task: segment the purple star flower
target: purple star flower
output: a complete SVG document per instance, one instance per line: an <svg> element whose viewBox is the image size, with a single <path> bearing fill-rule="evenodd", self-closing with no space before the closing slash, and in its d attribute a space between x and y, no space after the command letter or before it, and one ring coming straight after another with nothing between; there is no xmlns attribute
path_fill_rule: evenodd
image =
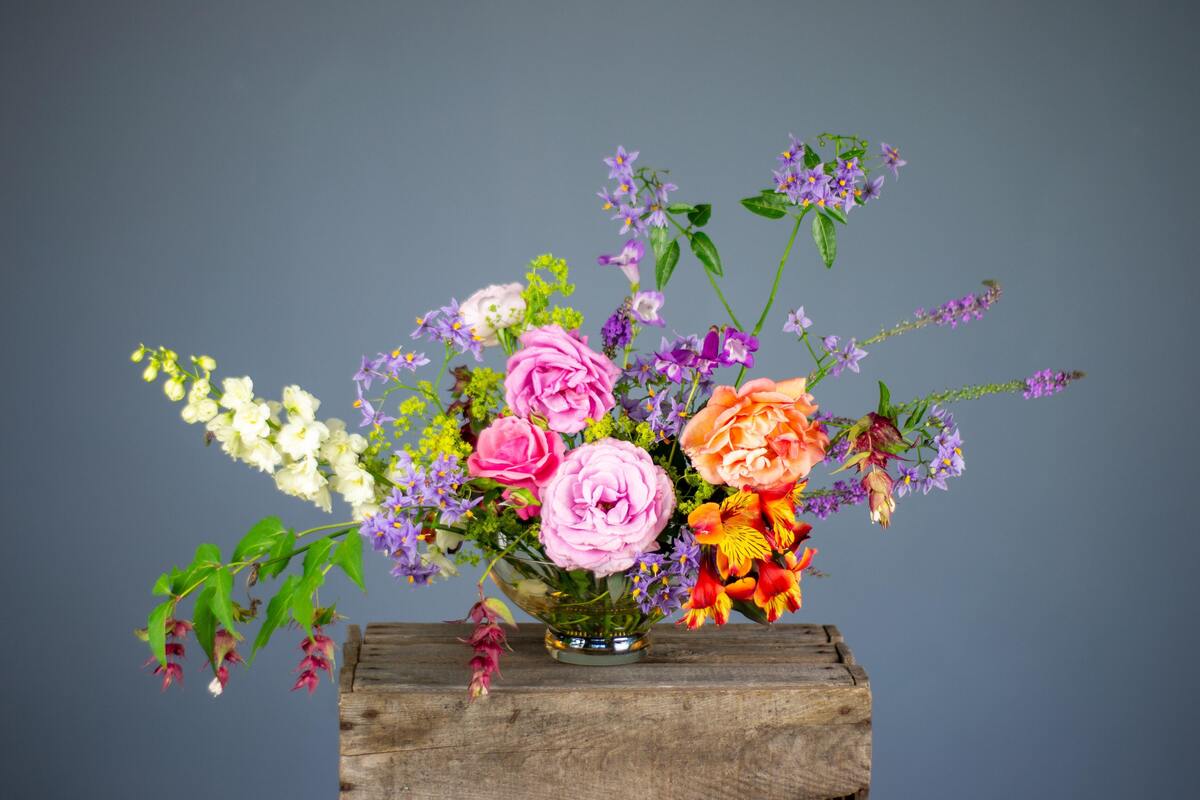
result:
<svg viewBox="0 0 1200 800"><path fill-rule="evenodd" d="M674 183L666 182L658 185L654 191L654 195L659 204L665 206L669 204L669 192L677 191L678 187Z"/></svg>
<svg viewBox="0 0 1200 800"><path fill-rule="evenodd" d="M800 306L796 310L789 312L788 318L783 327L783 332L792 332L798 335L802 335L806 329L812 325L812 321L805 314L804 307Z"/></svg>
<svg viewBox="0 0 1200 800"><path fill-rule="evenodd" d="M900 167L904 166L908 163L900 157L899 149L886 143L881 143L881 147L882 155L886 165L892 170L894 176L898 178L898 172Z"/></svg>
<svg viewBox="0 0 1200 800"><path fill-rule="evenodd" d="M804 146L802 142L795 138L793 134L789 133L789 138L790 142L788 146L776 159L785 167L789 167L794 166L802 162L804 151Z"/></svg>
<svg viewBox="0 0 1200 800"><path fill-rule="evenodd" d="M832 377L836 377L847 369L856 373L860 373L859 362L868 355L867 351L858 347L855 340L851 339L849 343L840 351L835 354L835 360L831 372Z"/></svg>
<svg viewBox="0 0 1200 800"><path fill-rule="evenodd" d="M867 180L864 186L857 190L859 202L864 204L870 200L878 199L880 195L880 191L886 177L881 175L875 178Z"/></svg>
<svg viewBox="0 0 1200 800"><path fill-rule="evenodd" d="M368 359L364 354L361 359L361 364L359 369L354 373L353 380L361 386L360 391L368 390L372 384L374 378L379 377L376 371L379 365L377 361Z"/></svg>
<svg viewBox="0 0 1200 800"><path fill-rule="evenodd" d="M621 221L623 224L619 235L624 235L628 233L632 230L638 235L644 231L646 226L640 215L645 212L645 208L640 206L632 206L621 204L618 214L614 215L612 219Z"/></svg>
<svg viewBox="0 0 1200 800"><path fill-rule="evenodd" d="M697 357L697 343L687 337L682 337L670 342L664 337L659 351L655 353L654 367L655 371L662 375L669 381L675 383L682 383L687 377L687 373L695 365Z"/></svg>
<svg viewBox="0 0 1200 800"><path fill-rule="evenodd" d="M602 200L602 211L610 211L617 207L618 203L614 196L607 188L604 188L595 194Z"/></svg>
<svg viewBox="0 0 1200 800"><path fill-rule="evenodd" d="M781 170L773 171L773 177L775 184L775 189L776 193L784 194L788 197L790 202L794 203L799 202L802 186L800 181L800 177L793 168L789 166Z"/></svg>
<svg viewBox="0 0 1200 800"><path fill-rule="evenodd" d="M604 266L610 265L620 267L622 271L631 284L638 284L640 279L639 264L644 255L645 247L643 243L635 238L626 242L621 252L615 255L602 255L598 257L597 264Z"/></svg>
<svg viewBox="0 0 1200 800"><path fill-rule="evenodd" d="M662 327L666 324L659 314L665 302L664 296L661 292L653 291L639 291L633 295L630 307L633 315L641 324L658 327Z"/></svg>
<svg viewBox="0 0 1200 800"><path fill-rule="evenodd" d="M368 399L360 395L353 405L361 410L362 418L360 423L360 427L368 427L385 424L396 419L386 415L382 409L376 409Z"/></svg>
<svg viewBox="0 0 1200 800"><path fill-rule="evenodd" d="M838 347L839 341L839 337L835 335L830 335L822 338L822 346L826 352L833 353Z"/></svg>
<svg viewBox="0 0 1200 800"><path fill-rule="evenodd" d="M902 497L911 492L916 492L921 485L921 479L917 469L899 466L899 476L895 484L896 497Z"/></svg>
<svg viewBox="0 0 1200 800"><path fill-rule="evenodd" d="M608 177L612 179L632 174L632 165L639 155L639 151L627 152L623 146L618 146L616 153L612 156L604 159L603 163L610 167L610 171Z"/></svg>
<svg viewBox="0 0 1200 800"><path fill-rule="evenodd" d="M636 203L637 191L632 176L621 177L612 194L612 198L618 198L623 196L627 197L630 203Z"/></svg>
<svg viewBox="0 0 1200 800"><path fill-rule="evenodd" d="M725 338L719 362L726 366L737 364L750 368L754 366L754 354L758 348L758 341L756 337L749 333L742 332L728 326L725 330Z"/></svg>

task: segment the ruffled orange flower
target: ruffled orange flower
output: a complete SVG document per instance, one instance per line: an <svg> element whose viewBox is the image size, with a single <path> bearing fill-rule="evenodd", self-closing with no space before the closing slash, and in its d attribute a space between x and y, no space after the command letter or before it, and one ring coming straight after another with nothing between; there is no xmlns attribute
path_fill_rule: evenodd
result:
<svg viewBox="0 0 1200 800"><path fill-rule="evenodd" d="M714 546L717 552L717 568L722 577L745 575L750 571L754 560L769 557L772 551L764 530L762 512L759 496L753 492L740 491L729 496L719 504L710 502L699 506L688 515L688 522L698 544Z"/></svg>
<svg viewBox="0 0 1200 800"><path fill-rule="evenodd" d="M817 551L806 547L799 558L790 550L785 556L786 566L781 566L772 559L767 559L759 563L757 580L753 597L755 604L765 612L768 622L775 622L785 611L796 611L802 606L802 598L800 586L800 574L810 565Z"/></svg>
<svg viewBox="0 0 1200 800"><path fill-rule="evenodd" d="M824 459L828 438L820 425L808 418L818 410L811 396L805 392L805 378L798 378L777 382L764 378L750 381L739 389L718 385L707 405L686 425L678 441L700 475L709 483L760 489L771 489L790 485L807 476L812 467Z"/></svg>

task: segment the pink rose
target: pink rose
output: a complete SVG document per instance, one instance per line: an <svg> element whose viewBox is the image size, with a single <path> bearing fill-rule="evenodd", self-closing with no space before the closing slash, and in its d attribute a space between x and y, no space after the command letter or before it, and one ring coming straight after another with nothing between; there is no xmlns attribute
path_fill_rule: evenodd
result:
<svg viewBox="0 0 1200 800"><path fill-rule="evenodd" d="M601 577L628 569L639 555L654 547L656 538L666 525L675 506L673 486L664 471L653 462L647 452L630 443L612 439L605 439L570 450L553 477L541 488L542 508L541 540L550 559L563 569L587 569Z"/></svg>
<svg viewBox="0 0 1200 800"><path fill-rule="evenodd" d="M515 415L525 419L535 414L544 417L552 430L564 433L577 433L586 427L588 419L599 419L614 407L613 385L621 371L607 357L588 348L585 340L565 331L557 324L529 330L520 336L521 349L508 359L505 382L506 402Z"/></svg>
<svg viewBox="0 0 1200 800"><path fill-rule="evenodd" d="M479 434L474 450L468 458L467 466L470 476L490 478L508 487L528 489L538 498L538 488L552 477L562 460L565 450L561 437L556 433L544 430L526 420L514 417L503 417L496 420ZM536 515L536 506L531 506L522 518Z"/></svg>

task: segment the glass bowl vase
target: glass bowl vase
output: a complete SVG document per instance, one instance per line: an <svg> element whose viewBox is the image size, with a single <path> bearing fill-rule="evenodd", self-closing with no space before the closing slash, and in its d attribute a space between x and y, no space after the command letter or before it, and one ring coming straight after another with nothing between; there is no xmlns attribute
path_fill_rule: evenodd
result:
<svg viewBox="0 0 1200 800"><path fill-rule="evenodd" d="M550 562L509 555L496 562L491 571L491 577L510 600L525 612L546 624L545 645L551 657L565 663L596 666L628 664L638 661L646 655L650 644L650 628L664 617L657 611L643 612L621 576L599 578L584 570L566 571Z"/></svg>

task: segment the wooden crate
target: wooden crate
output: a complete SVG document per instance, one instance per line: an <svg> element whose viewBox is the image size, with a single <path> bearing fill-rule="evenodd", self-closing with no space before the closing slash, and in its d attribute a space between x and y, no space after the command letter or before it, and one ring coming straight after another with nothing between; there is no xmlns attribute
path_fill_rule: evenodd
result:
<svg viewBox="0 0 1200 800"><path fill-rule="evenodd" d="M871 694L867 678L834 626L791 624L774 626L734 625L691 632L664 625L653 633L651 653L639 664L613 667L573 666L552 661L543 650L541 625L523 625L509 636L514 652L506 654L491 695L470 705L466 698L468 648L457 640L471 629L458 624L369 624L364 637L351 625L340 674L340 787L344 800L535 798L615 800L626 796L683 800L736 797L748 800L822 800L867 796L871 767Z"/></svg>

